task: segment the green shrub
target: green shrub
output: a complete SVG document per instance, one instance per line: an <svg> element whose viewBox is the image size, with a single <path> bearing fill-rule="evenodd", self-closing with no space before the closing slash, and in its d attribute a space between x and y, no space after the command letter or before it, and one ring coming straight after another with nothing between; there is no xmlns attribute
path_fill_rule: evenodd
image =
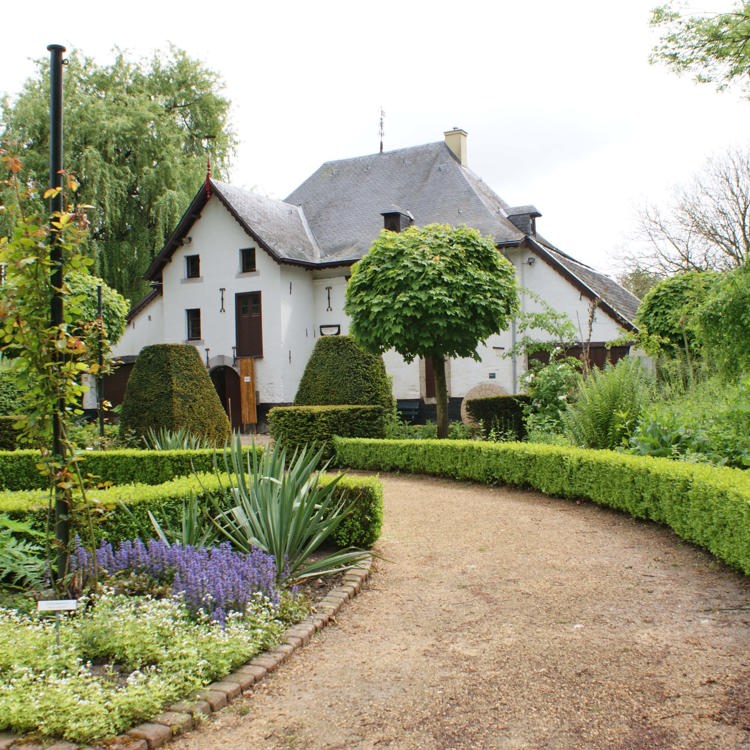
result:
<svg viewBox="0 0 750 750"><path fill-rule="evenodd" d="M324 449L323 458L330 458L334 453L332 439L334 435L353 437L365 437L382 438L385 434L385 412L381 406L331 405L327 406L304 406L276 407L270 410L268 418L270 431L275 440L280 440L291 450L314 444Z"/></svg>
<svg viewBox="0 0 750 750"><path fill-rule="evenodd" d="M701 461L750 469L750 378L740 382L727 382L718 377L708 379L701 377L690 383L670 384L666 397L662 397L646 409L630 442L631 450L640 455L670 456L678 460Z"/></svg>
<svg viewBox="0 0 750 750"><path fill-rule="evenodd" d="M516 440L523 440L526 436L526 431L524 423L524 405L529 405L531 400L528 395L499 395L466 400L466 410L471 419L483 423L485 434L493 431L497 433L512 434Z"/></svg>
<svg viewBox="0 0 750 750"><path fill-rule="evenodd" d="M297 406L324 405L378 405L387 411L391 410L394 403L390 379L387 375L382 357L369 353L361 347L349 336L325 336L318 340L300 382L294 403Z"/></svg>
<svg viewBox="0 0 750 750"><path fill-rule="evenodd" d="M581 383L580 389L574 402L570 404L564 416L565 431L573 443L581 448L610 449L625 446L636 428L642 409L649 401L653 380L637 358L624 357L615 365L607 364L604 370L593 369Z"/></svg>
<svg viewBox="0 0 750 750"><path fill-rule="evenodd" d="M4 415L0 417L0 450L5 451L11 451L16 450L19 432L14 428L14 424L18 421L18 417Z"/></svg>
<svg viewBox="0 0 750 750"><path fill-rule="evenodd" d="M665 354L672 355L681 352L689 355L698 351L700 347L700 339L697 332L697 313L704 300L712 298L720 275L712 271L687 271L664 279L655 285L644 297L638 309L636 319L639 330L639 342L643 349L651 355Z"/></svg>
<svg viewBox="0 0 750 750"><path fill-rule="evenodd" d="M523 403L524 423L529 439L533 441L547 441L549 435L559 435L562 431L564 413L579 383L581 362L575 358L564 356L562 349L553 348L549 355L549 360L547 364L537 359L531 359L529 368L522 377L522 385L528 394L529 400Z"/></svg>
<svg viewBox="0 0 750 750"><path fill-rule="evenodd" d="M212 473L180 477L158 485L130 484L89 491L89 502L95 502L100 511L95 530L96 537L114 542L125 539L141 538L145 540L154 536L154 529L149 516L149 510L163 528L180 528L185 500L194 496L203 506L212 505L214 497L226 488L226 481ZM339 547L369 547L378 539L382 522L382 489L377 479L361 477L343 477L336 488L345 497L345 507L351 511L332 538ZM45 490L0 491L0 512L14 518L27 520L38 530L44 529L48 511L48 494ZM329 474L321 477L322 484L332 480ZM76 517L74 502L74 525Z"/></svg>
<svg viewBox="0 0 750 750"><path fill-rule="evenodd" d="M148 484L160 484L176 477L188 476L196 472L208 472L213 470L215 449L155 451L143 449L120 449L104 451L85 451L80 454L79 466L84 477L89 477L92 484L124 485L133 483ZM42 456L37 450L19 450L14 452L0 451L0 489L15 490L41 489L48 485L37 466ZM247 452L254 449L246 445L243 450ZM262 451L262 447L254 447L255 451Z"/></svg>
<svg viewBox="0 0 750 750"><path fill-rule="evenodd" d="M492 443L472 441L385 441L363 439L335 438L338 465L364 470L397 471L448 477L491 484L500 484L530 487L549 495L571 498L581 498L669 526L683 539L707 549L724 562L750 575L750 474L736 469L684 463L658 458L635 456L618 452L524 443Z"/></svg>
<svg viewBox="0 0 750 750"><path fill-rule="evenodd" d="M22 413L22 401L19 394L19 389L16 382L15 375L10 369L6 360L0 360L0 416L12 415Z"/></svg>
<svg viewBox="0 0 750 750"><path fill-rule="evenodd" d="M227 416L196 349L192 345L164 344L144 347L139 355L129 379L120 415L120 434L124 437L133 434L137 439L145 436L150 428L176 430L182 427L191 433L203 436L215 445L222 446L229 440L231 432Z"/></svg>

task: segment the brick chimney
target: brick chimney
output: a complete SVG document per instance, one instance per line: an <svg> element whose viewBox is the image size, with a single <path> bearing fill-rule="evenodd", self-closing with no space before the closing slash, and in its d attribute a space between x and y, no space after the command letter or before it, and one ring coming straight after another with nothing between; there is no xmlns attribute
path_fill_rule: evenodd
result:
<svg viewBox="0 0 750 750"><path fill-rule="evenodd" d="M456 157L462 166L468 166L467 159L467 132L459 128L455 127L453 129L444 133L445 141L446 144Z"/></svg>

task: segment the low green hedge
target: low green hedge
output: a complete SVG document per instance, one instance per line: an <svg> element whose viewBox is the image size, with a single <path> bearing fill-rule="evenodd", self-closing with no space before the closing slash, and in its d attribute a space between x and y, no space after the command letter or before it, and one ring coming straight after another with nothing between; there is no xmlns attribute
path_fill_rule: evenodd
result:
<svg viewBox="0 0 750 750"><path fill-rule="evenodd" d="M115 486L135 483L151 485L161 484L175 477L188 476L195 472L208 472L213 470L214 449L161 451L134 449L100 451L82 451L79 465L83 476L91 475L93 483L110 483ZM19 450L15 451L0 451L0 489L15 490L44 489L47 485L47 481L38 468L42 455L36 450ZM248 451L253 449L248 445L243 450ZM223 466L220 451L219 462ZM255 447L260 452L261 447Z"/></svg>
<svg viewBox="0 0 750 750"><path fill-rule="evenodd" d="M600 450L588 450L539 444L428 440L410 441L385 441L337 438L335 442L337 465L359 469L419 473L492 484L506 484L533 488L549 495L572 498L581 498L669 526L683 539L707 549L718 558L750 575L750 472Z"/></svg>
<svg viewBox="0 0 750 750"><path fill-rule="evenodd" d="M194 495L208 503L209 497L227 487L226 479L212 473L179 478L157 485L131 484L89 491L88 502L95 507L95 533L98 539L107 539L112 542L139 537L144 540L155 535L148 514L149 509L164 526L178 526L184 499ZM338 485L344 494L350 513L338 529L333 540L340 547L370 547L379 538L383 515L382 487L376 478L344 476ZM45 527L48 509L48 493L42 490L0 491L0 513L6 513L12 517L25 519L41 530ZM74 523L83 537L88 531L76 522L84 516L73 511ZM322 481L331 481L327 475Z"/></svg>
<svg viewBox="0 0 750 750"><path fill-rule="evenodd" d="M332 439L336 436L374 438L383 438L385 434L385 411L381 406L363 405L325 405L323 406L300 406L276 407L270 410L268 418L270 431L274 439L282 441L285 446L292 451L313 444L324 449L324 458L331 458L334 454Z"/></svg>
<svg viewBox="0 0 750 750"><path fill-rule="evenodd" d="M524 405L530 403L530 396L519 394L517 395L497 395L466 400L466 410L470 418L477 422L482 422L485 431L494 430L501 433L511 433L519 440L523 440L526 436L523 408Z"/></svg>

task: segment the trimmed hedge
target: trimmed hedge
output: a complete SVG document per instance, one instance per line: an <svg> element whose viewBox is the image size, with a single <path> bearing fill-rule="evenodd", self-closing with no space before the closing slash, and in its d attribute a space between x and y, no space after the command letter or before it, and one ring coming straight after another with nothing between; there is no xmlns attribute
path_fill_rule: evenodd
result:
<svg viewBox="0 0 750 750"><path fill-rule="evenodd" d="M208 472L213 470L215 449L158 451L154 450L123 449L102 451L85 451L80 454L80 469L84 476L91 475L93 484L110 483L114 485L124 485L136 482L149 485L160 484L179 476L188 476L195 472ZM40 451L27 449L15 451L0 451L0 489L19 490L44 489L49 485L37 467L41 459ZM219 468L223 467L222 452L218 453ZM253 447L245 446L242 451L250 451ZM256 446L255 451L262 451L261 447Z"/></svg>
<svg viewBox="0 0 750 750"><path fill-rule="evenodd" d="M327 405L379 405L389 412L394 408L391 381L387 375L382 357L368 352L348 336L338 335L321 337L317 342L302 376L294 402L294 406Z"/></svg>
<svg viewBox="0 0 750 750"><path fill-rule="evenodd" d="M466 400L466 411L472 420L483 423L485 431L488 432L493 429L497 431L513 433L519 441L526 437L526 430L524 420L524 405L530 404L531 398L527 395L519 394L517 395L498 395Z"/></svg>
<svg viewBox="0 0 750 750"><path fill-rule="evenodd" d="M182 477L157 485L131 484L99 490L93 490L88 493L89 502L95 502L102 513L95 523L95 533L99 539L107 539L112 542L138 537L145 540L155 535L148 516L149 509L164 526L179 526L184 499L194 495L207 503L210 496L227 488L226 478L210 474L203 474L198 476ZM340 547L370 547L379 538L383 516L383 497L381 484L374 478L344 476L338 485L352 511L338 529L332 540ZM48 494L41 490L0 492L0 513L27 520L41 530L45 527L48 509ZM324 476L322 481L331 481L332 477ZM80 529L81 536L86 535L86 529Z"/></svg>
<svg viewBox="0 0 750 750"><path fill-rule="evenodd" d="M327 405L325 406L302 406L276 407L270 410L268 417L270 431L274 439L282 441L287 448L293 451L306 445L324 446L324 459L334 456L333 436L380 438L385 437L385 410L379 406L343 405Z"/></svg>
<svg viewBox="0 0 750 750"><path fill-rule="evenodd" d="M718 558L750 575L750 472L607 451L524 443L497 443L439 440L393 441L335 438L337 465L360 469L420 473L492 484L507 484L533 488L549 495L572 498L581 498L668 526L681 538L707 549Z"/></svg>
<svg viewBox="0 0 750 750"><path fill-rule="evenodd" d="M223 445L231 436L229 421L205 367L195 347L187 344L161 344L144 347L139 354L128 382L120 414L120 433L127 438L131 433L138 437L145 436L150 428L175 430L183 427L193 434L202 436L218 446Z"/></svg>

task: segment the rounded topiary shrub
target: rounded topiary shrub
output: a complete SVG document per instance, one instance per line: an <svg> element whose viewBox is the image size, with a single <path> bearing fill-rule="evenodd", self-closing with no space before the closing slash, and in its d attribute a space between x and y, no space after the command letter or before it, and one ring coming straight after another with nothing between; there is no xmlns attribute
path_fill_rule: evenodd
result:
<svg viewBox="0 0 750 750"><path fill-rule="evenodd" d="M297 406L320 405L378 405L390 412L394 404L390 379L387 375L382 357L369 353L361 347L349 336L325 336L318 340L302 377L294 402Z"/></svg>
<svg viewBox="0 0 750 750"><path fill-rule="evenodd" d="M182 428L193 434L203 436L218 445L223 445L231 433L229 421L198 352L193 346L180 344L163 344L144 347L138 357L128 382L120 414L120 430L123 438L144 436L150 428L175 430Z"/></svg>

